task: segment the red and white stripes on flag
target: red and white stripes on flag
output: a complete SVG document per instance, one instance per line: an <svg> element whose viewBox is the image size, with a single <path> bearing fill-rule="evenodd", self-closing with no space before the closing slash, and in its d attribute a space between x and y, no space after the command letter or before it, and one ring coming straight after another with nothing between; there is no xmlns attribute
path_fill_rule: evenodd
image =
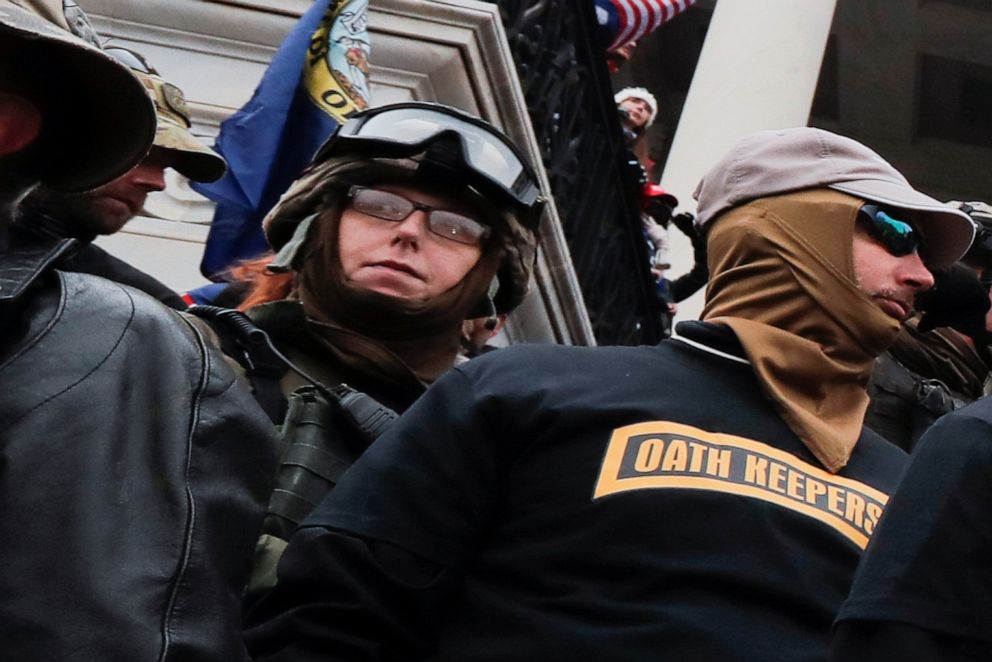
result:
<svg viewBox="0 0 992 662"><path fill-rule="evenodd" d="M685 10L697 0L608 0L616 14L618 29L614 39L607 50L613 50L630 42L638 40Z"/></svg>

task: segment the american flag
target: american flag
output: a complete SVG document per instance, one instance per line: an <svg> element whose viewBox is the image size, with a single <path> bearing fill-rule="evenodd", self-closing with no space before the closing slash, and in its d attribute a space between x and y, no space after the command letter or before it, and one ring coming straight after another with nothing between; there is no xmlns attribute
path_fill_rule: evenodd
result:
<svg viewBox="0 0 992 662"><path fill-rule="evenodd" d="M613 50L630 42L640 39L694 4L696 0L595 0L597 18L600 25L610 36L610 44L606 50Z"/></svg>

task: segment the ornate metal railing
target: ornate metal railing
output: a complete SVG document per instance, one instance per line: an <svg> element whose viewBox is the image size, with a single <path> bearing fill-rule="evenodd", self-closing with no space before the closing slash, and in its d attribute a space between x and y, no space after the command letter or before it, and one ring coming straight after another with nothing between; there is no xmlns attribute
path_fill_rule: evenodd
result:
<svg viewBox="0 0 992 662"><path fill-rule="evenodd" d="M597 342L603 345L656 343L664 334L648 261L629 171L624 168L624 146L602 46L598 43L592 0L496 0L501 13L540 148Z"/></svg>

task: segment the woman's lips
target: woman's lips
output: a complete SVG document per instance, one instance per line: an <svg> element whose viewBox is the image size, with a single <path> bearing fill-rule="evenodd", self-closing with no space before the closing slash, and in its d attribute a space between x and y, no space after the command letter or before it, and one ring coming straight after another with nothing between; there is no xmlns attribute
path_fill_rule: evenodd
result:
<svg viewBox="0 0 992 662"><path fill-rule="evenodd" d="M423 276L419 272L409 265L405 263L390 260L373 263L368 266L383 268L408 274L414 277L422 280Z"/></svg>

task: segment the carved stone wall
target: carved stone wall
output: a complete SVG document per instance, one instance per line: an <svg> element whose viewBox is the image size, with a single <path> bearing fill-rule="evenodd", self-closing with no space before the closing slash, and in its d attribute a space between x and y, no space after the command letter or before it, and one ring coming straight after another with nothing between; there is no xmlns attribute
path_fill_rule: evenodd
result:
<svg viewBox="0 0 992 662"><path fill-rule="evenodd" d="M376 105L407 99L438 100L476 113L504 129L529 155L547 186L536 141L496 6L470 0L375 0L371 5L369 28L372 40L371 72L373 101ZM102 35L144 53L165 77L185 90L193 117L195 132L211 143L221 120L247 101L276 49L299 16L310 6L309 0L79 0ZM134 219L123 232L100 241L106 248L156 275L180 290L204 283L197 269L213 206L189 189L180 176L171 173L167 191L150 197L146 209L148 216ZM506 326L503 342L555 342L587 344L595 343L557 213L552 203L543 223L542 249L532 293Z"/></svg>

